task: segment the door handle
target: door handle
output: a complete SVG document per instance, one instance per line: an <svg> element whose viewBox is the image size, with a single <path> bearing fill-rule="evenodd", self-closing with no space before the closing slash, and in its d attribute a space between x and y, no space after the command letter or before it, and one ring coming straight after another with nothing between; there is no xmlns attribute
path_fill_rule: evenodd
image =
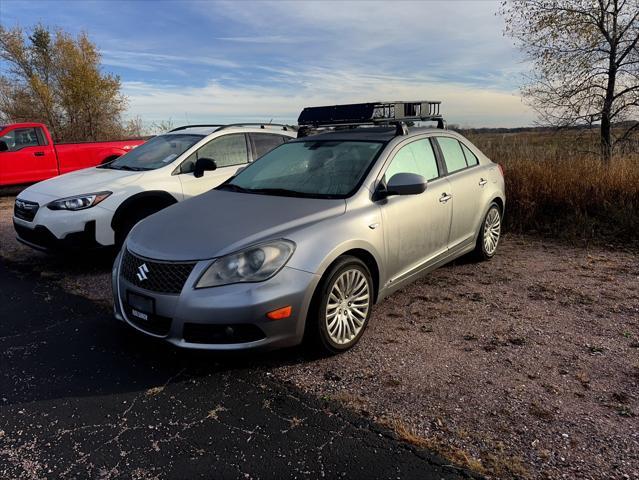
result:
<svg viewBox="0 0 639 480"><path fill-rule="evenodd" d="M452 197L453 196L446 193L443 193L439 199L439 202L444 203L448 202Z"/></svg>
<svg viewBox="0 0 639 480"><path fill-rule="evenodd" d="M482 187L487 184L487 180L483 178L481 178L479 182L479 186L483 186Z"/></svg>
<svg viewBox="0 0 639 480"><path fill-rule="evenodd" d="M44 156L45 154L44 152L40 151L36 152L34 152L34 156Z"/></svg>

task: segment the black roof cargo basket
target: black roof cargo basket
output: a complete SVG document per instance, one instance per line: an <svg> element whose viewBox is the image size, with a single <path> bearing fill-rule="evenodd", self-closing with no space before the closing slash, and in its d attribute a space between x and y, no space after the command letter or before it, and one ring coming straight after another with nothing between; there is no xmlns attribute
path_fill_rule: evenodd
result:
<svg viewBox="0 0 639 480"><path fill-rule="evenodd" d="M395 124L399 127L399 123L419 121L438 121L438 128L444 128L444 121L440 111L440 101L423 101L378 102L314 107L305 107L299 116L297 124L301 127L341 127L365 125Z"/></svg>

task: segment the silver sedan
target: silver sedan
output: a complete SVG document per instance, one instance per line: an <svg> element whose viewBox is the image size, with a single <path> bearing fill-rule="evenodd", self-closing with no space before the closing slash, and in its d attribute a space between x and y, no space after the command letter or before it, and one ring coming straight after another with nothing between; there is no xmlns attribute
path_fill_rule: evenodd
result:
<svg viewBox="0 0 639 480"><path fill-rule="evenodd" d="M399 135L395 128L373 127L334 131L301 138L279 146L216 189L163 210L141 222L131 232L113 267L113 286L116 318L145 334L165 340L177 346L196 349L227 350L291 346L307 340L331 354L353 347L363 335L375 303L412 281L464 254L473 254L479 259L490 259L497 251L505 205L503 170L463 136L447 130L415 127Z"/></svg>

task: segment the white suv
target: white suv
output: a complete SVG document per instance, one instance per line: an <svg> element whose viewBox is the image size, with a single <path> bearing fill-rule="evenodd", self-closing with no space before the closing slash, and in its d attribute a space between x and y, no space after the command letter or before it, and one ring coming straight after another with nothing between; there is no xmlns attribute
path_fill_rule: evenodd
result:
<svg viewBox="0 0 639 480"><path fill-rule="evenodd" d="M297 135L294 129L284 125L262 124L234 124L230 125L197 125L180 127L152 139L123 156L105 165L77 171L38 183L22 191L16 199L13 218L18 240L34 248L48 250L71 247L90 248L121 244L132 227L140 220L170 205L210 190L233 176L248 163Z"/></svg>

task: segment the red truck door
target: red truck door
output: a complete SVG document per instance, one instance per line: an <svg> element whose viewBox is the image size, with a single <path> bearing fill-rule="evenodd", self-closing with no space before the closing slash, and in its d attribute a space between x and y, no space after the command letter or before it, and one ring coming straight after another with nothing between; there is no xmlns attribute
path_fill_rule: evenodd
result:
<svg viewBox="0 0 639 480"><path fill-rule="evenodd" d="M19 127L5 130L0 138L7 146L7 151L0 151L0 184L32 183L57 175L58 171L56 154L51 141L41 127Z"/></svg>

